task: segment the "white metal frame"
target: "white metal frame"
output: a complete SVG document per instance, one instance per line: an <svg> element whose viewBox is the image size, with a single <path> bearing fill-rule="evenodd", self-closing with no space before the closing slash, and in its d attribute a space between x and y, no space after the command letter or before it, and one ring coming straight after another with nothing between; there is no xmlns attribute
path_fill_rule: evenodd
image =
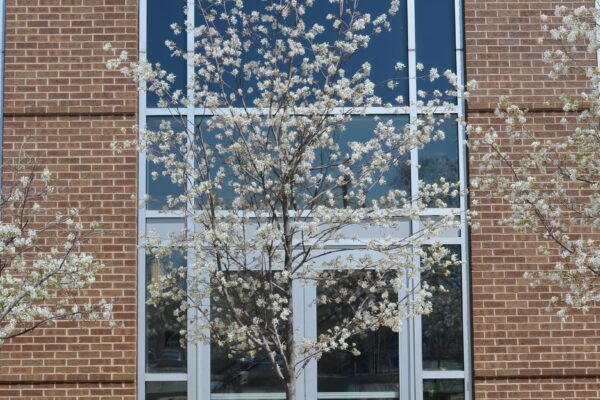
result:
<svg viewBox="0 0 600 400"><path fill-rule="evenodd" d="M464 379L465 400L471 400L471 358L468 238L468 227L465 214L467 207L466 196L461 196L459 209L429 209L423 215L441 215L460 211L461 227L460 237L440 238L445 244L460 244L463 263L462 274L462 299L464 371L422 371L421 318L406 322L399 336L400 363L399 392L337 393L317 393L317 366L314 360L303 371L299 380L298 400L369 398L399 398L403 400L423 400L423 379ZM139 400L146 399L145 382L187 382L188 400L234 400L283 399L283 393L210 394L210 344L188 346L188 364L187 373L146 373L145 266L146 258L144 249L140 246L138 250L138 311L138 342L137 391ZM411 106L392 109L380 107L369 109L369 114L382 115L389 114L409 116L412 123L418 116L419 111L415 105L417 88L415 21L415 0L407 0L408 44L409 97ZM308 338L317 338L316 311L312 302L316 295L316 287L308 285L303 287L299 285L293 289L295 293L294 314L302 329L298 332ZM456 66L459 83L464 84L462 8L462 0L455 0L455 22ZM146 233L146 224L148 219L180 218L182 224L194 229L190 221L184 221L182 213L139 209L138 216L138 230L140 234ZM139 60L147 59L147 0L139 0ZM459 123L458 130L459 160L461 190L466 189L467 173L467 160L464 127ZM144 126L148 116L170 116L171 112L167 109L147 107L145 92L139 92L139 126ZM138 154L138 199L146 196L146 158L144 154ZM411 150L411 187L413 194L417 192L418 170L418 150ZM182 115L186 115L187 123L193 126L196 116L204 114L202 110L190 107L177 110ZM464 100L460 98L451 113L463 118L465 107ZM187 0L188 12L188 23L194 24L194 0ZM194 47L192 34L187 34L187 47L191 53ZM190 80L193 73L193 66L188 63L187 74ZM419 229L419 221L413 221L413 232ZM193 256L190 251L188 261Z"/></svg>

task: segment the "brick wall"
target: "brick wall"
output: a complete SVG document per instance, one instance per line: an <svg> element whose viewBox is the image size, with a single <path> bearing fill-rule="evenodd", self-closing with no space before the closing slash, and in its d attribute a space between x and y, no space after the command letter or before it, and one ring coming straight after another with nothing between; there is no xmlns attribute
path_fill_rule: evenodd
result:
<svg viewBox="0 0 600 400"><path fill-rule="evenodd" d="M25 140L27 149L54 172L63 197L56 206L63 208L72 205L84 209L84 219L100 221L103 230L85 250L91 251L107 265L89 294L91 298L110 298L115 300L115 317L119 325L114 331L91 327L79 328L75 323L61 323L13 340L0 349L0 399L135 399L136 349L136 207L130 196L136 192L136 157L133 151L117 156L109 149L111 141L133 137L130 131L123 133L120 129L131 127L136 121L136 92L134 87L116 73L107 72L104 66L107 58L101 47L106 41L135 55L137 51L137 0L7 0L6 23L4 157L9 160Z"/></svg>
<svg viewBox="0 0 600 400"><path fill-rule="evenodd" d="M565 324L544 309L554 290L549 287L531 288L523 277L524 272L548 268L552 260L535 254L540 240L532 235L517 235L511 228L499 226L498 221L509 212L508 207L487 193L473 191L470 198L479 200L478 206L480 229L473 231L471 237L471 258L474 377L475 399L600 399L600 313L596 310L588 315L576 315ZM552 14L556 1L495 0L465 0L466 79L475 79L481 84L468 104L469 122L476 125L500 127L501 122L492 114L499 96L508 95L518 104L529 107L531 128L549 138L558 138L566 132L559 121L565 115L553 96L563 91L584 88L585 82L575 77L553 82L546 77L548 69L542 62L542 53L549 45L539 45L536 38L541 35L540 13ZM477 154L471 150L470 177L478 176ZM560 1L569 7L580 5L582 1ZM526 147L513 146L510 150L516 155Z"/></svg>

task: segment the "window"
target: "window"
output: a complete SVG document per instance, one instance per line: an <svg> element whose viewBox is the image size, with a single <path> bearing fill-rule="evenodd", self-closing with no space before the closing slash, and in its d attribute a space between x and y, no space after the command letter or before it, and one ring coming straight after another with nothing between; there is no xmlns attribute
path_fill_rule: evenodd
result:
<svg viewBox="0 0 600 400"><path fill-rule="evenodd" d="M362 353L356 357L344 352L331 352L306 368L299 380L299 400L344 399L459 400L470 399L471 378L468 303L467 223L462 219L462 230L444 232L438 239L460 256L465 263L447 276L417 276L409 283L416 288L421 280L442 283L449 292L434 298L434 310L431 315L406 322L399 334L383 329L355 338ZM375 37L368 48L354 55L347 65L347 70L358 69L364 60L372 64L372 80L382 88L380 94L384 103L393 101L400 92L408 105L391 112L386 107L374 107L365 115L356 115L345 127L344 137L349 140L372 128L378 119L401 129L420 115L416 101L429 99L434 90L449 89L442 79L432 83L427 77L429 68L436 67L440 73L447 69L458 72L459 81L463 81L460 18L462 0L401 0L401 10L391 20L392 30ZM281 399L285 396L262 355L244 359L229 359L216 342L182 348L179 343L177 322L170 318L170 309L153 309L145 305L146 292L139 291L139 399L207 400ZM374 199L390 186L414 194L419 179L432 184L442 177L449 181L465 181L464 131L451 117L439 127L445 132L445 139L431 142L398 159L394 169L385 175L385 186L375 186L369 196ZM140 55L178 75L174 90L184 89L194 72L164 46L164 40L172 40L182 52L191 49L192 38L185 31L175 36L169 26L172 22L184 23L183 7L187 6L187 17L197 23L203 18L193 0L140 0L141 28ZM183 229L188 225L178 212L166 209L167 197L181 193L181 188L160 175L161 167L141 155L139 197L148 196L149 201L139 215L139 233L155 231L162 235ZM199 109L187 108L178 109L185 120L173 117L158 101L157 96L141 93L140 98L140 125L155 129L167 120L175 130L183 124L205 130L210 116ZM314 305L313 301L323 288L307 285L298 289L304 311L294 322L306 337L316 337L334 319L344 315L344 310L334 305ZM185 257L174 251L170 260L151 259L140 249L139 262L139 286L144 287L168 265L185 265ZM432 202L426 212L431 218L466 208L465 198L449 198L445 209ZM332 3L324 1L307 13L307 19L316 21ZM403 232L381 232L381 234L406 235L419 230L419 222L407 221ZM387 92L385 79L395 72L398 89ZM463 104L459 99L449 113L453 116L462 116ZM384 2L362 0L374 13ZM339 207L359 207L360 204L344 203L343 193L339 193ZM395 62L403 62L408 67L401 71L392 71ZM340 283L351 284L353 272L349 271ZM245 0L247 4L261 4L260 0ZM418 61L424 65L424 71L417 69ZM419 96L420 89L427 92L427 96ZM347 190L353 190L352 182L348 182ZM440 116L448 110L439 110ZM154 180L153 172L160 176Z"/></svg>

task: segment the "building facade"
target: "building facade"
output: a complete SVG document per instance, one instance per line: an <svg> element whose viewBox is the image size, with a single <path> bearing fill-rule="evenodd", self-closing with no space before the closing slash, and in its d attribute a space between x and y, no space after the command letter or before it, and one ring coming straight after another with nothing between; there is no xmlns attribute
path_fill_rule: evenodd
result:
<svg viewBox="0 0 600 400"><path fill-rule="evenodd" d="M64 203L58 201L56 208L76 204L104 225L102 233L89 247L107 265L89 296L115 299L115 317L120 326L116 329L81 329L70 323L44 328L12 341L0 348L0 399L278 399L283 394L259 387L265 383L248 373L239 381L241 365L234 366L238 377L237 389L225 388L223 377L230 366L210 344L179 349L177 333L166 316L145 306L146 286L159 266L136 247L138 234L149 230L174 231L185 225L176 215L160 211L165 195L176 189L148 178L151 167L132 150L116 156L109 145L115 140L134 139L133 124L153 126L169 114L117 73L106 71L107 54L101 49L105 42L151 61L158 61L182 77L193 72L169 58L163 44L171 22L183 19L179 0L5 0L2 158L13 158L25 139L27 149L48 165L65 188ZM323 371L343 378L344 373L325 363L307 369L301 378L300 398L305 399L533 399L600 399L600 314L591 312L564 323L544 309L552 293L546 288L532 289L522 273L547 267L549 260L535 254L538 243L534 236L519 235L497 223L510 209L485 193L473 191L470 200L477 199L479 229L471 231L466 226L439 239L453 247L465 263L456 279L456 302L439 311L455 318L441 329L427 329L426 318L411 321L386 349L391 361L364 369L364 380L384 369L394 376L398 387L365 386L360 391L351 389L356 382L326 388L319 380ZM401 2L400 31L395 33L393 50L408 61L408 76L415 76L417 63L455 70L462 81L476 79L480 86L465 105L460 100L451 112L481 126L501 125L493 112L499 97L505 94L529 108L533 122L551 136L561 136L562 108L544 101L565 89L582 87L583 81L550 82L541 56L546 47L537 43L541 30L540 13L551 13L557 2L522 0L408 0ZM449 125L444 145L413 152L409 184L414 186L419 177L416 160L444 157L452 162L450 174L464 180L479 174L476 152L468 163L462 127ZM415 79L406 80L406 97L415 100L417 89L431 90ZM432 209L432 215L468 209L467 197L446 210ZM191 125L203 116L200 110L181 110ZM151 196L147 206L140 209L130 195ZM417 110L409 107L398 118L405 122L417 117ZM307 312L303 324L317 330L314 312ZM178 46L191 48L190 38L180 34ZM186 19L194 20L194 0L190 0ZM377 57L389 50L389 42L382 42ZM561 0L568 8L587 3ZM374 116L385 111L372 110Z"/></svg>

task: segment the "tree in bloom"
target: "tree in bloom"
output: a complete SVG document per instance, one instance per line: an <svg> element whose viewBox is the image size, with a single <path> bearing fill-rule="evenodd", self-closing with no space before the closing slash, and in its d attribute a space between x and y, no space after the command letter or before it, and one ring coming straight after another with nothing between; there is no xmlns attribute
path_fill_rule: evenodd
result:
<svg viewBox="0 0 600 400"><path fill-rule="evenodd" d="M152 167L151 176L177 188L167 199L167 208L185 217L188 227L165 238L145 237L145 246L154 257L163 258L177 250L189 254L186 267L171 267L153 275L149 290L150 304L179 303L175 314L189 326L183 332L188 342L210 341L235 359L259 357L268 360L289 400L296 398L296 381L301 369L327 352L342 350L360 354L356 337L387 328L398 331L404 319L430 313L432 293L445 288L422 281L417 290L407 282L423 273L446 274L459 262L449 249L431 239L448 229L460 226L452 213L426 217L423 212L430 207L445 207L460 195L460 183L439 178L419 182L418 189L410 191L410 151L444 138L443 122L449 119L457 96L467 95L452 71L442 73L451 88L427 93L419 90L418 116L408 124L395 118L406 105L400 94L384 101L380 91L394 91L400 83L404 66L399 59L390 69L396 73L381 82L372 82L370 62L356 63L357 54L368 47L372 38L394 27L390 22L398 11L399 1L393 0L377 15L366 12L366 3L345 0L322 2L288 0L280 1L204 0L196 2L195 26L171 25L175 34L194 32L194 52L177 48L174 41L166 41L174 57L183 57L194 72L185 92L176 88L177 77L157 64L129 61L126 52L117 53L108 43L104 48L116 56L107 65L133 79L141 89L159 98L159 105L175 117L164 121L154 129L140 128L138 142L114 143L116 150L135 145ZM298 289L308 285L316 288L316 306L334 310L335 318L330 318L315 340L305 337L294 321L298 313ZM193 108L200 115L192 125L179 110ZM433 68L421 78L436 81L441 75ZM379 117L365 117L369 109L377 107L382 111ZM408 223L418 228L404 235Z"/></svg>
<svg viewBox="0 0 600 400"><path fill-rule="evenodd" d="M511 213L500 222L520 232L536 234L544 243L539 249L540 254L559 257L552 270L526 274L532 281L532 285L550 284L561 289L561 294L551 298L549 309L556 307L563 320L570 310L577 309L585 312L600 299L597 280L600 275L600 247L598 241L600 230L600 72L595 61L600 44L599 10L593 7L580 7L572 10L560 5L555 11L554 17L542 16L545 38L540 39L541 44L549 41L555 46L544 53L544 60L550 67L549 77L554 80L576 77L588 83L587 88L577 93L563 93L558 100L567 116L561 120L566 132L555 139L531 128L526 111L513 103L507 98L502 99L495 114L504 120L504 131L471 126L469 130L471 136L470 143L474 148L485 148L484 156L476 160L483 174L472 182L474 187L491 192L511 206ZM526 150L515 155L509 150L514 145L528 146ZM582 56L587 49L588 58Z"/></svg>
<svg viewBox="0 0 600 400"><path fill-rule="evenodd" d="M51 217L43 205L57 195L51 180L52 173L22 152L13 163L5 163L3 173L11 179L4 182L0 198L1 217L0 222L0 346L7 340L27 333L39 327L63 320L109 321L112 317L112 304L103 300L96 304L81 301L85 292L95 281L95 277L103 265L89 254L81 251L81 246L98 227L94 224L87 229L80 220L79 211L74 208Z"/></svg>

